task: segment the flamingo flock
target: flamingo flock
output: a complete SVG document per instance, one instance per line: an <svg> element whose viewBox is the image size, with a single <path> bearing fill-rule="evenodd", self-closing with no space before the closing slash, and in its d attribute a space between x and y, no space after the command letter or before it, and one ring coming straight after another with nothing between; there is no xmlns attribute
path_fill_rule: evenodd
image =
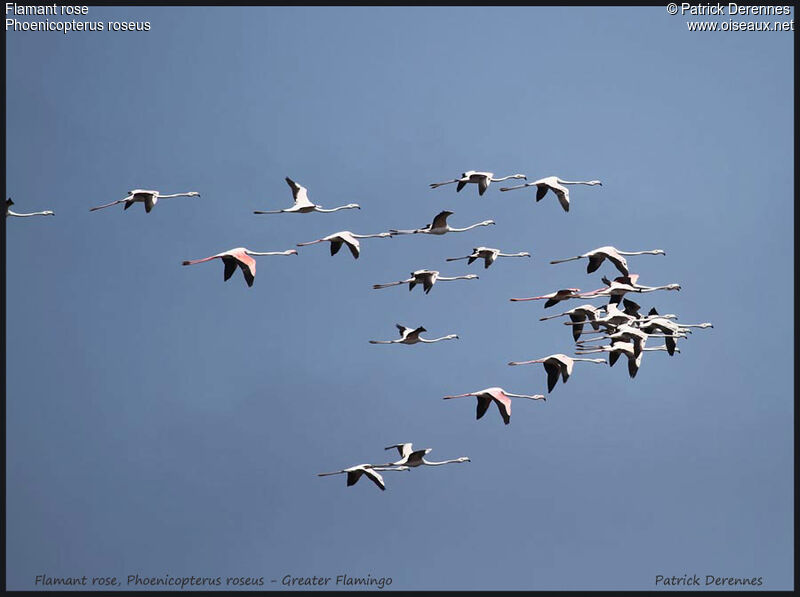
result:
<svg viewBox="0 0 800 597"><path fill-rule="evenodd" d="M640 306L625 295L638 295L660 291L680 291L682 286L676 283L654 286L639 285L639 275L631 273L626 256L667 255L663 249L623 251L611 246L603 246L572 257L552 260L551 265L587 259L587 275L596 272L607 262L621 274L612 280L605 276L601 278L603 286L586 293L573 286L526 298L510 298L512 302L544 300L544 309L572 299L590 300L608 299L605 305L584 303L555 315L541 317L540 322L567 316L564 325L570 327L576 356L557 353L534 359L508 362L510 366L541 364L545 370L547 393L552 393L560 379L563 385L571 378L576 363L607 364L612 367L623 355L627 360L629 377L634 378L640 369L645 352L666 352L671 356L680 352L677 342L687 338L694 329L714 328L710 322L695 324L679 323L675 314L659 314L654 307L644 316ZM397 450L399 458L392 462L376 464L362 463L330 472L318 473L320 477L345 474L348 488L365 476L384 492L387 487L382 473L471 462L466 456L440 461L425 460L430 448L414 450L411 442L389 445L385 450ZM329 242L331 256L335 255L346 245L355 260L361 253L360 239L383 238L418 234L441 235L496 225L491 219L460 228L451 227L447 222L453 211L442 210L426 226L414 229L396 229L370 234L357 234L347 230L336 232L315 240L295 244L300 247ZM184 267L220 259L224 266L223 281L228 281L239 268L249 288L253 286L256 273L256 257L298 255L297 249L259 253L241 246L203 258L183 261ZM444 396L444 400L477 398L476 420L483 418L492 404L496 405L504 425L510 425L512 399L547 402L544 393L521 394L509 392L500 387L489 387L483 390ZM567 181L554 175L516 186L499 188L501 192L536 186L536 202L541 201L551 190L566 213L570 208L569 185L600 186L601 180ZM252 212L256 214L309 213L325 213L362 208L357 203L351 203L328 209L311 202L307 188L288 177L284 179L292 191L293 206L283 209ZM443 276L435 269L416 269L407 279L373 285L373 290L408 284L409 291L419 284L427 296L437 281L478 280L477 274ZM195 191L167 195L154 190L129 190L127 197L88 209L95 211L123 203L125 211L136 202L143 203L146 214L150 213L160 199L201 196ZM458 193L468 184L477 184L479 196L483 196L492 182L529 178L521 173L496 178L492 172L466 171L457 179L430 184L431 189L455 183ZM435 338L422 337L426 327L408 327L397 323L398 338L386 340L369 340L369 344L430 344L459 339L459 334L449 334ZM530 252L507 253L493 247L477 246L466 256L445 258L446 262L467 261L468 266L481 259L486 270L499 258L532 257ZM27 217L54 214L53 210L18 214L10 209L14 202L9 198L6 203L6 217ZM649 338L661 338L664 343L658 346L646 346ZM605 354L609 358L587 357L592 354Z"/></svg>

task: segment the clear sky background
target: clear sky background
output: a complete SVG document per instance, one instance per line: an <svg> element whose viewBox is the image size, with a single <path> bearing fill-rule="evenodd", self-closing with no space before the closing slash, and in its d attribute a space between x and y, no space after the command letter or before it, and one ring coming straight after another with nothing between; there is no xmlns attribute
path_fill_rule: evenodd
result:
<svg viewBox="0 0 800 597"><path fill-rule="evenodd" d="M653 589L656 575L763 577L763 589L790 589L793 577L793 33L689 33L684 18L654 8L91 8L84 20L150 21L149 33L11 33L7 34L7 190L19 211L56 210L56 217L7 220L7 588L33 590L35 575L248 576L280 581L285 575L392 577L391 589ZM624 368L577 364L573 377L542 402L515 401L511 424L505 427L494 407L476 422L475 400L441 401L442 396L499 386L516 393L544 393L546 377L542 366L508 367L506 362L574 351L568 327L538 318L564 309L507 300L566 288L597 289L611 265L587 276L585 261L550 266L547 262L611 244L623 250L666 249L667 255L628 258L643 284L681 283L683 291L643 295L636 300L691 323L714 322L681 344L681 355L648 354L635 381ZM331 258L327 244L300 248L298 257L260 257L255 285L248 289L239 271L225 284L220 261L184 268L180 263L244 245L255 251L284 250L339 230L367 233L426 225L443 208L459 228L491 217L498 224L461 234L364 240L358 262L345 250ZM604 182L602 187L572 187L572 211L564 213L552 195L536 204L533 190L499 193L497 182L480 198L475 186L427 188L470 169ZM382 448L409 440L438 460L469 456L473 462L387 474L385 493L364 479L348 489L343 476L319 478L316 473L395 457ZM289 207L287 175L308 187L311 199L327 207L356 202L364 209L327 214L255 216L251 210ZM419 268L439 269L443 275L479 274L480 280L437 284L428 296L402 287L372 291L371 284L399 280ZM164 200L148 215L141 204L89 213L88 208L123 197L132 188L201 192L203 197ZM430 337L458 333L460 340L428 345L371 346L367 340L395 338L395 323L426 326ZM533 259L500 259L491 268L443 261L482 245L533 253Z"/></svg>

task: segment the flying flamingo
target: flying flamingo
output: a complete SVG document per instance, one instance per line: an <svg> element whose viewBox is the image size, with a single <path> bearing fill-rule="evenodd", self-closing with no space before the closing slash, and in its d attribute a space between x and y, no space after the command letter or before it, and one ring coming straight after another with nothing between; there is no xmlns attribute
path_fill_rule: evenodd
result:
<svg viewBox="0 0 800 597"><path fill-rule="evenodd" d="M460 192L466 184L471 183L477 184L479 189L479 195L483 195L488 188L491 182L498 182L513 179L527 179L524 174L516 174L500 178L494 178L494 173L490 172L467 171L463 173L460 178L448 181L437 183L430 183L430 189L449 184L457 183L457 192Z"/></svg>
<svg viewBox="0 0 800 597"><path fill-rule="evenodd" d="M209 261L218 258L222 259L224 266L224 280L227 281L234 273L238 264L241 269L248 286L252 288L256 272L256 261L251 257L256 256L297 255L297 251L293 249L280 252L254 252L242 247L236 248L202 259L190 261L183 261L182 265L187 266Z"/></svg>
<svg viewBox="0 0 800 597"><path fill-rule="evenodd" d="M307 189L294 181L287 176L285 180L292 190L294 201L293 207L274 211L253 211L254 214L303 213L308 213L312 212L329 213L346 209L361 209L358 204L353 203L330 209L323 209L320 205L316 205L308 199Z"/></svg>
<svg viewBox="0 0 800 597"><path fill-rule="evenodd" d="M548 392L552 392L558 380L560 373L563 383L566 383L572 373L575 362L607 363L604 359L598 358L599 359L573 358L561 353L548 356L540 359L517 362L508 362L510 366L542 363L547 373Z"/></svg>
<svg viewBox="0 0 800 597"><path fill-rule="evenodd" d="M512 254L503 253L498 249L486 247L475 247L473 250L471 255L457 258L446 258L447 262L466 259L468 260L468 264L472 264L476 259L483 259L485 270L496 260L497 257L531 257L531 254L527 252L511 253Z"/></svg>
<svg viewBox="0 0 800 597"><path fill-rule="evenodd" d="M410 345L418 343L433 343L441 341L460 338L455 334L451 334L446 336L434 339L425 339L420 337L420 333L427 331L424 327L419 327L415 329L396 324L401 336L399 339L383 341L370 340L370 344L406 344Z"/></svg>
<svg viewBox="0 0 800 597"><path fill-rule="evenodd" d="M401 456L400 460L381 466L404 466L408 467L429 466L437 466L454 463L472 462L468 457L461 457L454 459L437 462L425 460L424 456L431 452L431 448L414 451L411 443L405 443L403 444L398 444L386 447L385 450L397 449Z"/></svg>
<svg viewBox="0 0 800 597"><path fill-rule="evenodd" d="M14 203L11 198L8 198L6 202L6 217L23 217L40 216L44 216L55 215L54 212L49 210L45 211L35 212L22 214L11 211L10 208Z"/></svg>
<svg viewBox="0 0 800 597"><path fill-rule="evenodd" d="M523 395L507 392L499 387L491 387L480 391L458 395L444 396L444 400L473 396L477 397L477 413L476 420L482 418L493 401L497 406L503 420L506 425L510 424L511 410L511 398L524 398L534 400L546 400L545 395Z"/></svg>
<svg viewBox="0 0 800 597"><path fill-rule="evenodd" d="M107 204L91 208L90 211L94 211L112 206L121 203L125 203L124 210L126 210L132 205L137 202L144 202L145 210L148 214L160 199L171 198L183 196L190 197L199 197L201 193L195 192L168 194L162 194L158 191L137 189L130 191L127 197Z"/></svg>
<svg viewBox="0 0 800 597"><path fill-rule="evenodd" d="M551 261L550 264L557 264L584 258L588 258L587 273L592 273L600 267L606 258L625 276L630 275L627 266L627 262L624 256L643 255L647 254L656 255L665 255L665 251L658 249L647 251L630 252L620 251L612 246L604 246L574 257Z"/></svg>
<svg viewBox="0 0 800 597"><path fill-rule="evenodd" d="M391 235L410 234L420 233L425 234L442 235L448 232L463 232L478 227L483 226L494 225L495 221L488 220L474 224L465 228L452 228L447 223L447 218L455 212L448 211L442 211L433 219L432 223L427 225L423 228L411 230L390 230Z"/></svg>
<svg viewBox="0 0 800 597"><path fill-rule="evenodd" d="M335 255L341 248L344 243L347 246L354 258L358 260L360 253L360 244L358 239L363 238L389 238L393 235L388 232L362 235L353 233L349 231L340 231L317 240L303 243L298 243L297 246L304 246L324 242L331 242L330 249L331 256Z"/></svg>
<svg viewBox="0 0 800 597"><path fill-rule="evenodd" d="M598 317L598 312L602 309L589 304L583 304L558 315L554 315L540 318L540 321L548 320L567 315L573 323L573 337L576 342L579 339L584 328L584 324L587 320L595 331L599 330L599 326L596 321Z"/></svg>
<svg viewBox="0 0 800 597"><path fill-rule="evenodd" d="M511 187L506 187L500 188L500 191L508 191L533 186L537 186L536 202L540 201L546 194L548 190L552 190L556 195L561 205L565 212L569 211L570 204L569 197L569 189L562 185L580 184L593 186L598 185L602 186L602 182L598 180L586 181L566 181L561 179L556 176L550 176L528 183Z"/></svg>
<svg viewBox="0 0 800 597"><path fill-rule="evenodd" d="M347 474L347 487L352 486L360 479L363 474L377 485L380 489L385 491L385 483L382 476L377 471L385 471L389 470L404 471L411 470L408 466L393 467L385 466L376 466L369 464L360 464L338 471L323 473L318 473L318 476L327 476L345 473Z"/></svg>
<svg viewBox="0 0 800 597"><path fill-rule="evenodd" d="M540 296L524 298L510 298L509 300L513 302L518 302L536 300L548 299L543 307L548 308L558 303L558 302L572 298L579 298L582 296L577 293L581 292L579 288L568 288L566 289L562 289L552 293Z"/></svg>
<svg viewBox="0 0 800 597"><path fill-rule="evenodd" d="M423 270L411 272L411 278L395 282L383 284L377 284L373 285L373 289L381 289L398 285L409 284L409 290L411 290L418 284L422 284L425 294L429 293L434 284L438 281L451 281L465 279L465 280L478 279L478 275L470 274L462 276L446 277L440 276L439 272L434 270Z"/></svg>
<svg viewBox="0 0 800 597"><path fill-rule="evenodd" d="M637 354L634 344L630 342L622 342L618 341L610 345L595 347L591 349L583 349L575 354L590 354L604 352L609 353L609 365L612 367L619 357L624 354L628 360L628 370L630 378L635 378L641 365L643 351L665 351L669 352L669 348L665 346L642 348L640 352ZM674 348L674 352L680 352L679 348Z"/></svg>
<svg viewBox="0 0 800 597"><path fill-rule="evenodd" d="M598 289L581 294L581 298L589 298L610 297L611 303L619 303L623 296L628 292L647 293L662 290L681 290L681 285L674 283L655 287L640 285L638 283L639 274L629 274L624 276L620 276L611 281L604 276L602 280L606 286Z"/></svg>

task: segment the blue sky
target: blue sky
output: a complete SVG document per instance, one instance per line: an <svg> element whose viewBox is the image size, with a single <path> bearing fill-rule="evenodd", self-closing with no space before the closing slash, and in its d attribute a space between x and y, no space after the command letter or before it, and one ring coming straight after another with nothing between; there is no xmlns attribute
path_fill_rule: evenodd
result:
<svg viewBox="0 0 800 597"><path fill-rule="evenodd" d="M20 212L53 209L57 217L7 221L7 588L34 589L34 576L262 576L270 589L286 575L392 577L392 589L649 589L658 575L763 577L763 589L788 589L793 580L793 33L689 33L684 18L653 8L91 8L85 20L150 21L149 33L11 33L7 35L7 192ZM564 287L597 288L609 265L587 276L584 263L547 264L609 243L623 250L666 249L667 255L628 258L643 284L681 283L682 292L643 294L641 305L679 314L682 322L714 322L681 344L681 355L648 354L635 381L624 369L585 365L543 402L517 401L508 427L493 409L476 422L474 400L442 401L440 397L498 385L516 393L544 393L542 367L508 367L506 362L574 351L569 332L537 302L510 303L508 297L543 294ZM256 251L284 250L339 230L369 233L424 225L446 208L455 227L493 218L498 225L450 235L364 240L359 261L321 245L300 248L298 257L260 257L255 285L248 289L239 272L225 284L218 261L182 269L181 262L244 246ZM500 192L427 186L471 169L604 182L602 187L572 187L572 211L564 213L552 195L536 204L533 191ZM385 475L388 491L315 474L365 462L386 462L385 445L410 441L437 460L469 456L473 462ZM330 214L254 216L251 210L290 206L286 175L308 187L311 199L327 207L356 202L363 208ZM481 276L477 281L436 284L429 295L403 288L370 289L422 268ZM141 205L88 212L134 188L201 192L203 197L165 200L147 215ZM426 327L432 337L458 333L460 340L429 345L373 346L366 341L395 337L394 323ZM489 269L444 261L480 245L533 253L533 259L502 259Z"/></svg>

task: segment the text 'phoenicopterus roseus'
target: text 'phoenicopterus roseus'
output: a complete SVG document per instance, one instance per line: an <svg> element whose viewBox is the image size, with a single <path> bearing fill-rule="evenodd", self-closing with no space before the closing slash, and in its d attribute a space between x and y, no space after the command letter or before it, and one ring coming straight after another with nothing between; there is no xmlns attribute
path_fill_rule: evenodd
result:
<svg viewBox="0 0 800 597"><path fill-rule="evenodd" d="M602 185L602 182L598 180L586 181L566 181L561 179L556 176L550 176L528 183L511 187L503 187L499 191L509 191L533 186L537 186L536 202L540 201L546 194L548 190L552 190L556 195L561 205L565 212L569 211L570 204L569 195L569 189L562 185L580 184L593 186L596 185Z"/></svg>
<svg viewBox="0 0 800 597"><path fill-rule="evenodd" d="M499 257L531 257L531 254L527 252L511 253L503 253L498 249L486 247L474 247L471 255L455 258L447 258L446 261L448 262L466 259L468 260L468 264L471 264L478 259L484 259L484 268L487 269Z"/></svg>
<svg viewBox="0 0 800 597"><path fill-rule="evenodd" d="M369 238L390 238L392 235L388 232L362 235L353 233L349 231L340 231L317 240L303 243L298 243L297 246L305 246L323 242L330 242L330 254L332 256L339 252L343 244L347 246L354 258L358 260L360 253L360 244L358 239Z"/></svg>
<svg viewBox="0 0 800 597"><path fill-rule="evenodd" d="M606 258L626 277L629 273L626 260L624 256L643 255L666 255L665 251L660 249L646 251L630 252L620 251L612 246L604 246L574 257L551 261L550 264L557 264L584 258L588 258L587 273L592 273L600 267Z"/></svg>
<svg viewBox="0 0 800 597"><path fill-rule="evenodd" d="M308 213L312 212L329 213L346 209L361 209L358 204L353 203L330 209L325 209L311 202L308 197L306 188L286 176L285 180L292 190L294 201L293 207L274 211L254 211L253 214L303 213Z"/></svg>
<svg viewBox="0 0 800 597"><path fill-rule="evenodd" d="M42 216L46 216L55 215L53 211L49 210L37 212L27 213L17 213L10 210L10 207L15 204L9 197L6 202L6 217L21 217Z"/></svg>
<svg viewBox="0 0 800 597"><path fill-rule="evenodd" d="M458 395L444 396L444 400L473 396L477 397L477 407L476 420L481 418L487 411L493 400L497 406L501 416L506 425L510 423L511 411L511 398L524 398L534 400L546 400L545 395L523 395L507 392L499 387L492 387L479 391Z"/></svg>
<svg viewBox="0 0 800 597"><path fill-rule="evenodd" d="M360 479L362 475L365 475L382 490L385 490L385 483L381 475L376 471L386 471L390 470L401 471L407 471L411 469L407 466L398 467L380 466L376 466L369 464L360 464L338 471L323 473L318 473L318 476L327 476L345 473L347 474L347 487L352 486Z"/></svg>
<svg viewBox="0 0 800 597"><path fill-rule="evenodd" d="M124 210L126 210L132 205L137 202L144 202L145 210L148 214L160 199L171 198L183 196L190 197L199 197L201 193L195 192L168 194L162 194L158 191L137 189L130 191L127 197L107 204L91 208L90 211L94 211L112 206L121 203L125 203Z"/></svg>
<svg viewBox="0 0 800 597"><path fill-rule="evenodd" d="M460 178L449 181L430 184L430 188L434 189L444 185L457 183L456 191L459 192L463 189L466 184L473 183L478 185L479 193L482 196L488 188L491 182L498 182L513 179L527 179L524 174L515 174L500 178L494 178L494 173L490 172L467 171L463 173Z"/></svg>
<svg viewBox="0 0 800 597"><path fill-rule="evenodd" d="M232 249L216 255L202 259L190 261L183 261L182 265L192 265L208 261L219 258L224 262L224 280L227 281L233 274L239 265L248 285L252 288L256 272L256 261L251 256L255 256L298 255L297 251L293 249L280 252L254 252L242 247Z"/></svg>
<svg viewBox="0 0 800 597"><path fill-rule="evenodd" d="M548 392L552 392L557 382L560 374L563 382L565 384L572 373L575 362L607 363L604 359L595 359L573 358L561 353L555 354L539 359L517 362L508 362L510 366L542 363L547 373Z"/></svg>
<svg viewBox="0 0 800 597"><path fill-rule="evenodd" d="M433 343L441 341L460 338L457 334L452 334L442 337L434 339L426 339L420 337L420 333L427 331L424 327L419 327L415 329L396 324L401 336L399 339L383 341L372 340L368 341L372 344L406 344L410 345L418 343Z"/></svg>
<svg viewBox="0 0 800 597"><path fill-rule="evenodd" d="M478 275L470 274L462 276L446 277L440 276L439 272L434 270L418 270L411 273L412 277L408 279L390 283L373 285L373 289L381 289L398 285L409 284L409 290L412 290L417 284L421 284L426 295L428 293L437 281L451 281L465 279L465 280L478 279Z"/></svg>
<svg viewBox="0 0 800 597"><path fill-rule="evenodd" d="M443 211L436 215L431 224L419 229L409 230L390 230L391 235L410 234L420 233L425 234L442 235L448 232L462 232L470 230L474 228L483 226L494 225L495 221L489 220L483 221L464 228L452 228L447 223L447 218L455 212Z"/></svg>

